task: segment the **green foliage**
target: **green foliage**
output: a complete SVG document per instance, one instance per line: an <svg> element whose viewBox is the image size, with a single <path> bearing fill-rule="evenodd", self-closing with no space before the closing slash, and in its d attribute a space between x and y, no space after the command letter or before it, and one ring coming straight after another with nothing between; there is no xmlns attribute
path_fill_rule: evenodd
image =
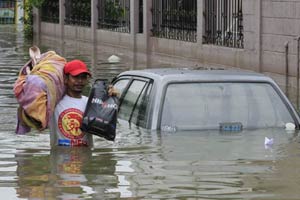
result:
<svg viewBox="0 0 300 200"><path fill-rule="evenodd" d="M33 35L33 9L34 7L39 8L41 8L42 5L45 0L26 0L23 7L25 14L24 18L22 19L24 24L24 34L26 39L32 39Z"/></svg>
<svg viewBox="0 0 300 200"><path fill-rule="evenodd" d="M105 6L105 15L111 20L117 20L117 21L121 19L123 16L124 18L125 12L124 8L122 8L119 1L108 0L110 1L106 1Z"/></svg>
<svg viewBox="0 0 300 200"><path fill-rule="evenodd" d="M27 0L26 2L33 7L40 8L41 8L42 5L45 0Z"/></svg>

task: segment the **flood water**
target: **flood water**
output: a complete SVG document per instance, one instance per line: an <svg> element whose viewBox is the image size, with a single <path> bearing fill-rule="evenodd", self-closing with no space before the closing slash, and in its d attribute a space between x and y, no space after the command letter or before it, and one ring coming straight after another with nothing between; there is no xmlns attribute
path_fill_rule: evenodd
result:
<svg viewBox="0 0 300 200"><path fill-rule="evenodd" d="M25 41L18 27L10 26L0 26L0 193L1 199L143 199L252 199L299 199L300 195L300 139L297 132L288 132L282 129L270 129L227 134L216 132L191 132L169 133L151 132L119 124L116 141L111 142L95 137L95 148L91 150L84 148L60 148L51 150L49 143L49 130L42 132L33 131L25 135L15 135L17 103L12 90L19 70L29 58L28 49L32 44ZM131 64L130 60L126 60L117 65L106 64L106 58L110 55L104 52L97 58L92 58L90 51L80 51L82 45L75 43L61 46L48 42L40 46L43 52L49 50L54 50L61 54L68 59L77 58L83 59L89 64L94 63L92 71L95 78L111 77L124 70L129 69ZM275 143L271 146L264 146L265 137L273 138Z"/></svg>

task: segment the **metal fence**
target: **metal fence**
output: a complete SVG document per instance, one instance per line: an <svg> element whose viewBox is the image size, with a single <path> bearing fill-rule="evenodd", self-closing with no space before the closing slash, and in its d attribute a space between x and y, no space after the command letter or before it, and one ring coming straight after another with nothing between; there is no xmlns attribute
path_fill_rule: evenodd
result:
<svg viewBox="0 0 300 200"><path fill-rule="evenodd" d="M0 24L14 24L15 22L15 18L16 12L15 14L16 1L14 0L1 0L0 3Z"/></svg>
<svg viewBox="0 0 300 200"><path fill-rule="evenodd" d="M236 48L243 48L244 44L243 23L242 0L204 0L204 10L203 14L204 26L203 43ZM197 0L152 0L152 36L157 37L192 42L197 42ZM130 33L130 0L98 0L98 29L104 29L112 31ZM87 26L91 25L91 0L66 0L65 5L66 13L65 24ZM59 0L45 0L42 9L42 21L59 23ZM143 33L143 1L139 0L139 27L138 32ZM14 1L0 1L0 10L4 3L10 2L10 8L14 8Z"/></svg>
<svg viewBox="0 0 300 200"><path fill-rule="evenodd" d="M203 43L238 48L244 48L243 22L242 0L205 0L204 22L205 24L205 33L203 37Z"/></svg>
<svg viewBox="0 0 300 200"><path fill-rule="evenodd" d="M129 33L130 31L130 0L98 0L98 14L99 12L98 19L98 28L100 29L104 29L113 31L118 32L122 32Z"/></svg>
<svg viewBox="0 0 300 200"><path fill-rule="evenodd" d="M197 42L197 0L152 0L153 5L152 6L152 27L153 25L152 33L154 37L159 37L163 38L179 40L193 42Z"/></svg>
<svg viewBox="0 0 300 200"><path fill-rule="evenodd" d="M65 24L70 25L86 26L90 26L91 24L91 0L66 0L65 3L66 16L65 17Z"/></svg>
<svg viewBox="0 0 300 200"><path fill-rule="evenodd" d="M47 0L49 1L44 1L42 5L41 12L41 20L45 22L55 23L59 23L59 0Z"/></svg>

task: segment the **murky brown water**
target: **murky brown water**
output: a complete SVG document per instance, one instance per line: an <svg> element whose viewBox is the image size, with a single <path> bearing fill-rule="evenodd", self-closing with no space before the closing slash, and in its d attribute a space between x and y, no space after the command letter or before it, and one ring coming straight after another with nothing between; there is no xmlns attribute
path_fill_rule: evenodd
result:
<svg viewBox="0 0 300 200"><path fill-rule="evenodd" d="M300 175L299 171L300 161L300 139L297 132L289 132L277 129L261 130L231 134L222 134L218 132L201 132L167 133L151 132L132 128L128 129L127 125L119 124L116 142L109 142L95 137L95 149L89 150L82 148L63 148L54 150L50 150L48 130L41 133L34 131L26 135L18 135L14 133L15 128L17 103L14 97L12 89L19 69L28 59L28 48L32 45L25 41L17 29L12 26L0 26L0 191L1 199L151 199L300 199ZM116 74L129 68L131 64L130 59L125 59L118 65L107 64L106 60L109 55L104 52L98 58L94 58L90 50L83 50L82 45L75 41L71 44L64 44L63 48L51 41L45 41L41 46L42 51L51 50L57 51L68 59L79 58L94 66L92 70L95 78L112 77ZM264 147L264 137L273 137L275 142L272 147ZM297 99L294 94L290 94L292 99Z"/></svg>

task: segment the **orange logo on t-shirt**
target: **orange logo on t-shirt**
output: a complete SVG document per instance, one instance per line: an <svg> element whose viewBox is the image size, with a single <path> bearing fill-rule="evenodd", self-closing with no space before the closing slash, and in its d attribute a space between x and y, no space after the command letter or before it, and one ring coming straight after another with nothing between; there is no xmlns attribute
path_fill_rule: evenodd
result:
<svg viewBox="0 0 300 200"><path fill-rule="evenodd" d="M58 121L58 125L59 129L64 136L71 139L78 139L83 137L83 133L80 128L82 121L82 117L83 113L79 110L74 108L69 108L60 114Z"/></svg>

